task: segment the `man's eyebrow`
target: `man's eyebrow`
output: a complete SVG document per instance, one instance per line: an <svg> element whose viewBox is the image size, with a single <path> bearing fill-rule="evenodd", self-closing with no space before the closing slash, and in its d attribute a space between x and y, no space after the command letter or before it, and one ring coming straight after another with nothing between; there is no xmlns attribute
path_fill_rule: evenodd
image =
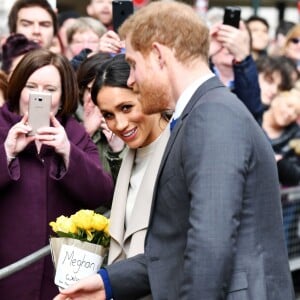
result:
<svg viewBox="0 0 300 300"><path fill-rule="evenodd" d="M23 22L34 23L35 21L29 19L23 18L18 21ZM44 23L50 23L51 25L52 21L50 20L39 20L38 22L39 24Z"/></svg>
<svg viewBox="0 0 300 300"><path fill-rule="evenodd" d="M23 18L19 20L21 21L19 22L26 22L33 23L33 21L25 18Z"/></svg>

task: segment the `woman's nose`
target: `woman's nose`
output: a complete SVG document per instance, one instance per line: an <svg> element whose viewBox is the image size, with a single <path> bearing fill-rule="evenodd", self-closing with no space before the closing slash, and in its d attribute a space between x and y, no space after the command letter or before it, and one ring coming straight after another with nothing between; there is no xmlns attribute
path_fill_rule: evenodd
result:
<svg viewBox="0 0 300 300"><path fill-rule="evenodd" d="M116 128L118 131L122 131L123 130L127 127L128 123L127 117L126 119L124 116L118 116L120 117L116 117Z"/></svg>

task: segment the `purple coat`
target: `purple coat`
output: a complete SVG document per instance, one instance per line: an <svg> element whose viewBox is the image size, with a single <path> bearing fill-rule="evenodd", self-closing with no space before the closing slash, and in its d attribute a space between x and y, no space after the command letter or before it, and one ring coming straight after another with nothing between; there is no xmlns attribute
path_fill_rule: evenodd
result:
<svg viewBox="0 0 300 300"><path fill-rule="evenodd" d="M5 104L0 110L0 238L1 242L0 251L0 269L41 248L49 243L49 237L52 233L49 225L49 221L55 221L58 216L63 215L68 216L80 209L93 209L101 205L110 203L113 195L113 182L111 176L105 172L100 163L97 148L83 128L76 120L70 117L62 123L65 129L71 144L69 168L65 170L62 158L55 153L52 147L44 146L38 155L34 142L28 145L8 167L4 147L4 142L11 126L20 120L20 116L10 112ZM50 255L40 260L32 265L0 281L0 298L4 299L41 300L52 299L58 290L54 283L54 270Z"/></svg>

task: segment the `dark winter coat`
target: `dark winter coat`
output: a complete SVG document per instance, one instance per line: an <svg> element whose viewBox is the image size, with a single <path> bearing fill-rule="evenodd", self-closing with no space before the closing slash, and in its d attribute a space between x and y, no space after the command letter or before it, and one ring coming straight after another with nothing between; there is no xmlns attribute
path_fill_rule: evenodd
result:
<svg viewBox="0 0 300 300"><path fill-rule="evenodd" d="M83 128L77 121L70 117L60 121L64 127L71 144L69 167L66 171L62 158L56 154L52 147L43 146L38 155L34 142L30 143L8 166L4 146L4 142L11 127L22 118L18 115L10 112L5 104L0 110L0 238L1 242L0 251L0 269L26 256L48 244L51 231L49 223L61 215L69 216L80 209L92 209L104 204L110 204L113 192L113 182L111 176L105 172L100 164L97 148ZM32 265L0 281L0 298L10 300L44 300L52 299L58 290L54 283L54 270L50 255L40 260Z"/></svg>

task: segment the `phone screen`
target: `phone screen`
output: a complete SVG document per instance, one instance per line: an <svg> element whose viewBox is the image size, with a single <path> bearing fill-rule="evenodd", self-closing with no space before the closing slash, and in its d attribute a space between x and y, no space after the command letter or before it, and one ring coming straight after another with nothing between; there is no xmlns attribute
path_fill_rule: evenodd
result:
<svg viewBox="0 0 300 300"><path fill-rule="evenodd" d="M113 7L113 28L115 32L118 32L118 30L121 25L126 19L126 18L132 14L133 14L134 9L133 6L133 2L129 0L119 1L114 0L112 3Z"/></svg>

